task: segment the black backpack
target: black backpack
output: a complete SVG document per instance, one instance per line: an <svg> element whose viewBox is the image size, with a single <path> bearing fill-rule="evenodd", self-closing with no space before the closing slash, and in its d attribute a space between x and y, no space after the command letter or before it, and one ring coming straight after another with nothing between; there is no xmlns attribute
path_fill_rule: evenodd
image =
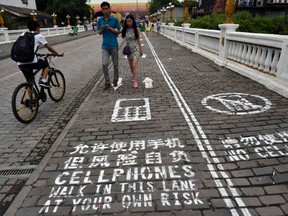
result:
<svg viewBox="0 0 288 216"><path fill-rule="evenodd" d="M11 59L12 59L17 62L25 63L28 62L32 62L34 59L35 54L34 49L35 37L35 33L26 32L24 35L19 36L19 37L14 43L11 50Z"/></svg>

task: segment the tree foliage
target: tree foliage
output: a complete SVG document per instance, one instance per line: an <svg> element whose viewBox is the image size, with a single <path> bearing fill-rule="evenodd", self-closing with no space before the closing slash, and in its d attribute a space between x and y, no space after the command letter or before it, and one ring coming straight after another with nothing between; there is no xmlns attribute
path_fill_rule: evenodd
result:
<svg viewBox="0 0 288 216"><path fill-rule="evenodd" d="M84 16L89 17L89 11L90 7L86 4L87 0L36 0L37 8L38 10L43 11L50 14L54 13L57 14L57 19L61 21L66 21L66 16L69 14L71 18L71 24L75 24L76 18L74 18L78 15L81 19Z"/></svg>
<svg viewBox="0 0 288 216"><path fill-rule="evenodd" d="M237 31L242 32L262 33L273 34L288 34L288 30L285 24L285 17L270 17L254 16L250 13L246 11L236 12L233 16L233 22L240 25ZM204 16L199 18L190 20L191 28L197 28L210 29L219 30L218 25L224 23L225 19L225 13L212 13L214 14ZM181 23L177 24L181 26Z"/></svg>
<svg viewBox="0 0 288 216"><path fill-rule="evenodd" d="M149 14L152 14L158 10L162 6L167 5L171 2L174 6L183 6L183 4L178 0L155 0L147 3L148 11L149 9ZM190 12L192 9L192 7L196 6L198 3L198 1L196 0L189 0L189 3L188 7Z"/></svg>

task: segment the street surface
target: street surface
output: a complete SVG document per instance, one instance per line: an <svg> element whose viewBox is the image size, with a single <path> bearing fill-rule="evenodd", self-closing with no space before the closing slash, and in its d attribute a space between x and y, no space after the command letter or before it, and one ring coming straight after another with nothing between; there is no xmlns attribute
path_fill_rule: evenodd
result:
<svg viewBox="0 0 288 216"><path fill-rule="evenodd" d="M9 59L1 60L0 95L2 103L0 109L0 171L15 170L25 170L29 173L1 176L0 181L0 192L1 210L5 208L5 215L29 216L38 215L136 215L154 216L215 215L288 215L288 165L288 100L257 83L219 66L160 35L151 35L141 35L145 57L139 61L139 89L133 89L131 72L126 58L119 52L120 76L122 80L118 89L102 90L103 82L101 66L101 37L94 35L55 45L55 49L65 53L65 57L54 59L55 66L64 73L67 84L67 90L63 100L57 104L48 99L41 107L35 120L27 125L17 122L12 113L10 104L12 92L16 86L24 80L16 65ZM143 80L151 81L144 84Z"/></svg>

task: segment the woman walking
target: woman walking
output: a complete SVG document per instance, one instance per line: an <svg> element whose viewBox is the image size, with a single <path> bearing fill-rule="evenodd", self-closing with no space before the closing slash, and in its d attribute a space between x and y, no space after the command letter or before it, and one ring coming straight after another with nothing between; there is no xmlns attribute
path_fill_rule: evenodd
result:
<svg viewBox="0 0 288 216"><path fill-rule="evenodd" d="M134 83L134 88L138 89L138 61L139 57L143 55L143 53L140 40L140 32L136 25L135 18L130 14L128 15L127 15L125 20L124 25L122 32L122 36L126 41L127 46L130 48L131 53L127 55L128 60L133 77L131 81Z"/></svg>

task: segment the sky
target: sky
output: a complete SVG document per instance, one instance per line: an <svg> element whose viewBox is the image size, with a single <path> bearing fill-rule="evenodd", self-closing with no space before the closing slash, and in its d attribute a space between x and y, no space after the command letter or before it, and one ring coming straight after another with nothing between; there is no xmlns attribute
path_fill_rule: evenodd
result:
<svg viewBox="0 0 288 216"><path fill-rule="evenodd" d="M119 5L119 2L124 3L135 3L135 5L137 0L104 0L106 1L110 3L110 4L114 3L118 3ZM101 4L103 0L91 0L91 4ZM146 4L149 0L138 0L138 3L144 3Z"/></svg>
<svg viewBox="0 0 288 216"><path fill-rule="evenodd" d="M125 13L129 12L132 13L137 11L137 8L140 13L142 12L146 12L147 10L146 3L150 0L105 0L111 4L111 9L116 12ZM91 6L94 6L94 11L96 12L100 10L100 5L104 0L91 0Z"/></svg>

